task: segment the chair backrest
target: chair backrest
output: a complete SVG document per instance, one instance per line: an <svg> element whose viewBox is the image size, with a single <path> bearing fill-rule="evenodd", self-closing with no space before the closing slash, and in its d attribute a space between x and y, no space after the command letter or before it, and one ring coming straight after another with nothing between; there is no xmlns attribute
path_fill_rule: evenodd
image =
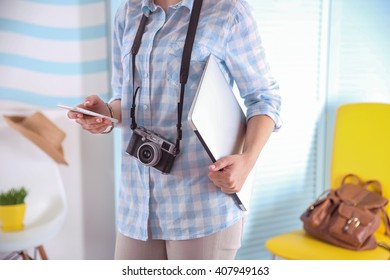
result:
<svg viewBox="0 0 390 280"><path fill-rule="evenodd" d="M335 125L331 169L331 176L330 180L332 188L338 187L344 175L351 173L358 175L363 180L378 180L382 185L382 191L384 196L390 200L390 104L378 103L351 103L340 106L337 112ZM390 216L390 202L385 209ZM383 225L378 229L383 231Z"/></svg>
<svg viewBox="0 0 390 280"><path fill-rule="evenodd" d="M0 115L0 191L4 191L12 187L16 188L24 185L28 192L26 199L26 213L24 221L25 226L24 231L8 233L7 234L0 232L0 251L15 251L40 245L50 237L57 233L64 221L66 210L66 197L62 179L59 169L58 164L33 143L18 132L8 126ZM14 238L5 236L13 234Z"/></svg>

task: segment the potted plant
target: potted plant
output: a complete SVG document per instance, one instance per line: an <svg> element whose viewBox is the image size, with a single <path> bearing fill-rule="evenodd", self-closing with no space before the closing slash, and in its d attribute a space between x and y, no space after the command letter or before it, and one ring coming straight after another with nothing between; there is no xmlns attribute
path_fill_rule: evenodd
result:
<svg viewBox="0 0 390 280"><path fill-rule="evenodd" d="M4 231L16 231L24 229L24 224L23 224L26 206L25 203L25 199L28 193L23 186L19 188L13 188L7 191L0 193L0 217L1 229Z"/></svg>

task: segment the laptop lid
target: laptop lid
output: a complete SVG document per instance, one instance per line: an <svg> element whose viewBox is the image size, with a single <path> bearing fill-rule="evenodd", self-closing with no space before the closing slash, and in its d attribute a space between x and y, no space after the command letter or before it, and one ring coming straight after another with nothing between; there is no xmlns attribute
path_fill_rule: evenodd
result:
<svg viewBox="0 0 390 280"><path fill-rule="evenodd" d="M230 85L223 74L219 66L217 59L211 54L206 63L205 69L189 112L188 119L189 123L210 157L211 161L214 162L222 157L234 154L238 154L242 152L245 137L246 125L246 117ZM252 187L253 173L252 171L241 191L233 196L242 210L248 210Z"/></svg>

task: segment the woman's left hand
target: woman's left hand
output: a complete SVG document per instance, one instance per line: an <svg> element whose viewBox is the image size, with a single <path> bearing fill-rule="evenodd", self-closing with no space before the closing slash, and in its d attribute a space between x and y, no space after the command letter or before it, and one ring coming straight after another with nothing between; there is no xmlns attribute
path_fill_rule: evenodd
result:
<svg viewBox="0 0 390 280"><path fill-rule="evenodd" d="M236 193L240 191L247 177L256 164L257 159L273 130L275 126L274 121L266 115L258 115L250 118L247 125L246 136L242 154L236 154L224 157L218 160L213 164L208 167L209 171L208 176L215 185L220 188L222 192L229 193Z"/></svg>
<svg viewBox="0 0 390 280"><path fill-rule="evenodd" d="M213 164L208 167L209 171L208 176L211 181L225 193L236 193L240 191L246 179L252 168L251 164L246 159L245 155L241 154L234 155L228 156L222 158L218 160Z"/></svg>

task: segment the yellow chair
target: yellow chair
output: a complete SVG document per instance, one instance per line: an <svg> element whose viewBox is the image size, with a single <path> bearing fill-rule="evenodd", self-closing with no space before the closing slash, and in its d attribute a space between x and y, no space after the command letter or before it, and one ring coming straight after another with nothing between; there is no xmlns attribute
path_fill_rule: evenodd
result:
<svg viewBox="0 0 390 280"><path fill-rule="evenodd" d="M363 180L375 179L381 182L384 196L390 200L390 104L374 103L352 103L340 106L337 112L334 134L330 181L331 187L335 188L339 186L344 175L350 173L358 174ZM279 235L266 240L265 247L272 253L273 257L296 260L365 260L369 259L378 260L390 260L390 250L378 246L375 250L359 251L348 250L317 240L307 234L301 229ZM390 236L385 235L384 222L375 233L377 241L390 245ZM385 209L390 217L390 202Z"/></svg>

